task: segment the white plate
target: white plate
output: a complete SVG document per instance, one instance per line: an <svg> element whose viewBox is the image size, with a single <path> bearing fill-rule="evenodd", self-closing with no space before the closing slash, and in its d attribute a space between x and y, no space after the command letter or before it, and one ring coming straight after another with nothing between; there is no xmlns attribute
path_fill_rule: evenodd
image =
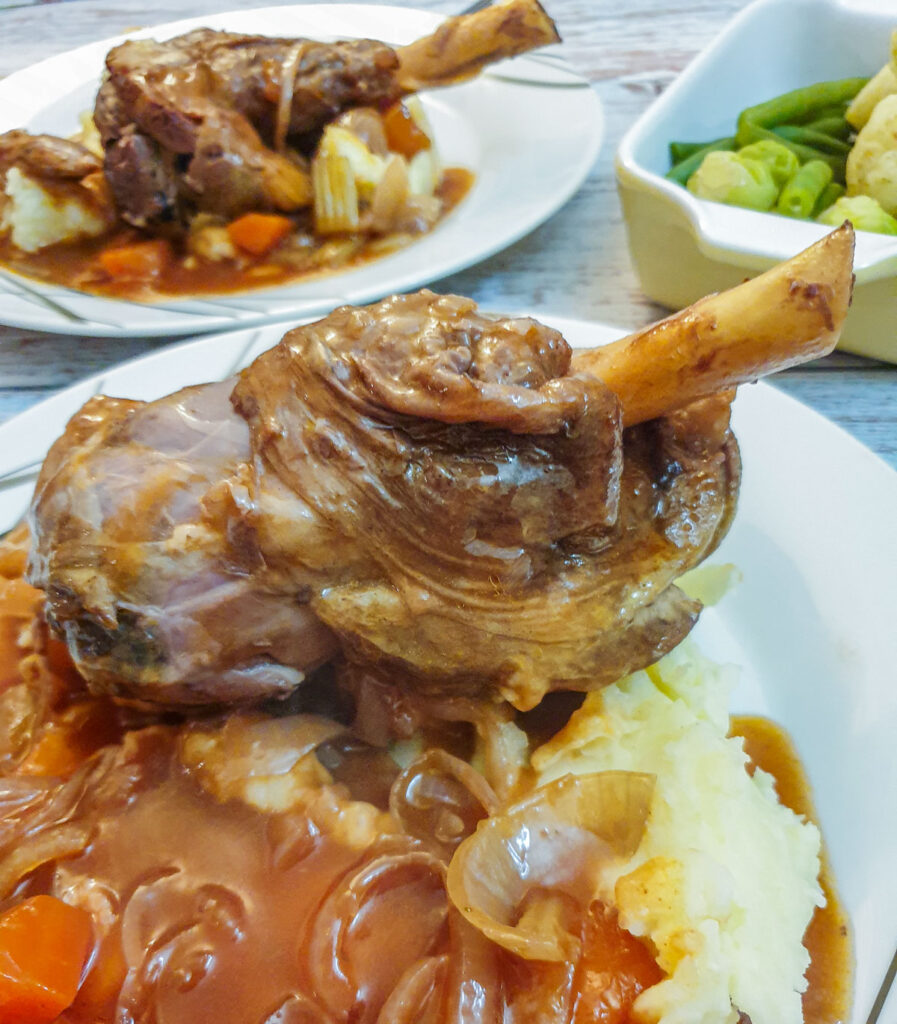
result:
<svg viewBox="0 0 897 1024"><path fill-rule="evenodd" d="M506 61L471 82L423 95L444 164L467 167L476 174L474 186L457 208L435 230L403 250L354 269L271 289L191 300L169 299L150 305L83 294L0 270L0 323L52 332L115 336L171 335L224 329L313 315L345 302L358 303L410 289L470 266L518 240L560 208L581 184L596 158L603 134L602 107L590 86L551 51ZM442 19L430 12L385 6L327 4L247 10L185 20L84 46L13 74L0 83L0 132L17 127L67 136L77 129L79 113L92 109L104 58L110 47L130 37L168 38L200 26L243 32L332 40L349 36L378 38L391 43L406 43L432 32Z"/></svg>
<svg viewBox="0 0 897 1024"><path fill-rule="evenodd" d="M897 660L897 473L835 425L768 385L740 388L733 419L743 454L744 474L736 523L712 561L736 563L745 578L719 605L704 612L696 633L703 649L713 658L741 665L741 682L733 698L733 710L769 715L790 730L813 782L819 819L828 844L840 893L854 923L857 961L853 1024L866 1022L897 945L897 877L893 868L897 842L897 688L894 677ZM150 400L192 383L228 376L278 340L284 328L272 325L176 345L82 382L0 426L0 532L13 525L27 506L34 477L9 478L10 470L41 459L70 416L95 392ZM550 318L574 346L590 346L610 341L622 331L601 325Z"/></svg>

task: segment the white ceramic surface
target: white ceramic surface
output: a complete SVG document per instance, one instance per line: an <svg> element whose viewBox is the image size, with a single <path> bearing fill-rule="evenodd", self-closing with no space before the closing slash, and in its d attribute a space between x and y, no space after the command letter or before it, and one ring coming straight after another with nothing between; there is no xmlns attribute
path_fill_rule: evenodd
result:
<svg viewBox="0 0 897 1024"><path fill-rule="evenodd" d="M831 229L817 224L696 199L682 186L663 177L670 166L668 145L671 140L700 141L732 135L740 110L793 89L821 81L873 74L888 61L890 34L897 25L897 0L757 0L732 20L724 31L632 126L619 144L615 164L634 259L647 294L670 306L684 306L708 292L730 286L747 272L761 271L809 246ZM854 307L844 332L842 347L897 362L897 237L858 231L855 264L857 284Z"/></svg>
<svg viewBox="0 0 897 1024"><path fill-rule="evenodd" d="M478 262L519 239L549 217L575 192L592 166L602 141L603 119L598 98L585 80L573 73L552 49L501 63L469 83L422 95L444 164L470 168L476 175L475 185L461 203L436 229L405 249L354 269L275 288L193 300L167 300L149 305L91 296L43 284L0 269L0 323L31 329L103 336L170 335L231 328L316 314L345 302L358 303L414 288ZM0 81L0 132L17 127L65 135L77 130L79 113L92 108L105 53L124 38L167 38L202 25L239 32L331 39L351 36L380 38L391 43L405 43L433 31L441 20L431 12L376 5L321 4L247 10L186 20L95 43L44 61Z"/></svg>
<svg viewBox="0 0 897 1024"><path fill-rule="evenodd" d="M709 656L741 666L741 681L733 697L733 711L767 714L786 726L795 741L813 783L820 822L829 847L840 892L854 923L857 958L854 1024L865 1023L897 945L897 879L893 867L897 841L897 764L893 743L897 732L897 631L894 627L897 589L897 475L878 458L831 423L767 384L741 388L733 418L744 461L744 475L736 523L712 561L736 563L744 579L718 606L705 611L695 634ZM0 427L0 531L12 525L27 507L34 474L10 479L9 470L40 459L72 413L94 392L149 400L188 384L229 375L278 340L283 328L268 326L180 344L87 380L38 405ZM576 347L605 343L623 332L607 326L550 318Z"/></svg>

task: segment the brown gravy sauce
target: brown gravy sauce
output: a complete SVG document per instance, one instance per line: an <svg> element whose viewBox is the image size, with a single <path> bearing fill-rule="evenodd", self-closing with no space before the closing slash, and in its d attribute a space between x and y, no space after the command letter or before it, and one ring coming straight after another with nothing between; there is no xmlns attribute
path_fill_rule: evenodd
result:
<svg viewBox="0 0 897 1024"><path fill-rule="evenodd" d="M337 245L333 259L316 266L277 261L276 254L247 259L243 262L201 260L185 266L182 256L177 255L160 275L150 282L143 280L111 279L99 266L98 257L105 249L155 237L149 233L126 229L113 236L51 246L32 254L22 252L13 246L8 235L0 238L0 263L24 275L38 280L104 296L150 302L167 297L231 293L279 286L295 280L307 280L365 264L412 244L422 236L417 236L392 248L384 248L383 239L363 239L344 253ZM461 202L473 186L474 174L465 168L450 167L445 169L436 193L443 202L443 211L436 226ZM322 249L324 242L311 253Z"/></svg>
<svg viewBox="0 0 897 1024"><path fill-rule="evenodd" d="M101 942L74 1004L60 1016L58 1024L107 1024L121 1020L159 1024L332 1024L336 1018L371 1022L370 1007L380 1005L406 969L431 952L443 952L445 899L441 877L413 862L377 876L376 868L387 860L400 861L412 844L401 836L384 837L372 848L358 851L324 835L300 815L267 815L234 800L222 804L206 793L177 761L175 734L163 729L144 738L131 785L126 774L116 774L110 803L92 816L93 840L85 852L57 864L56 894L72 893L100 922ZM373 877L366 893L346 907L330 906L367 864Z"/></svg>
<svg viewBox="0 0 897 1024"><path fill-rule="evenodd" d="M803 940L811 956L811 963L807 973L808 987L803 996L804 1024L836 1024L849 1018L852 991L853 947L849 918L839 900L827 854L822 848L820 883L827 905L816 909ZM730 733L744 738L744 747L753 764L773 776L779 799L794 812L815 821L815 813L808 779L791 740L785 731L773 721L759 716L731 716Z"/></svg>

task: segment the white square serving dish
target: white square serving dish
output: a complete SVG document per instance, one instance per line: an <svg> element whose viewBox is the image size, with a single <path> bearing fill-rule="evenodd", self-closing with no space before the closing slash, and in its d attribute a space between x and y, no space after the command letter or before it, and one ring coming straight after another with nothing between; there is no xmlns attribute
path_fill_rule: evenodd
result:
<svg viewBox="0 0 897 1024"><path fill-rule="evenodd" d="M616 173L634 264L646 295L667 306L679 309L711 291L720 291L801 251L831 229L817 224L696 199L682 186L663 177L669 168L668 144L672 140L708 140L732 134L740 110L793 89L822 81L876 73L888 60L890 34L897 26L897 0L759 0L744 9L627 132L616 154ZM858 231L855 266L856 289L841 341L842 349L897 363L897 237Z"/></svg>

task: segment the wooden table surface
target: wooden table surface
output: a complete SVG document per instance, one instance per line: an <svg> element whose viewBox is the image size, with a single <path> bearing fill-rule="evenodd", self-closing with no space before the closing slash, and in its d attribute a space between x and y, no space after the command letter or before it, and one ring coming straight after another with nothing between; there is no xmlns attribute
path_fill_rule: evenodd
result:
<svg viewBox="0 0 897 1024"><path fill-rule="evenodd" d="M744 3L740 0L627 0L544 0L559 26L571 64L591 81L602 102L606 119L605 145L591 173L577 195L550 220L515 245L475 267L435 283L436 290L466 293L493 310L532 309L635 327L657 319L666 312L643 297L628 256L626 236L612 170L613 153L624 131L700 50L707 45ZM230 0L162 0L150 6L143 0L74 0L46 3L0 0L0 77L52 54L142 25L155 24L238 6ZM897 469L897 366L840 354L777 376L775 384L836 421ZM167 343L151 339L104 339L51 335L0 327L0 423L49 394L88 375ZM406 5L452 13L464 6L463 0L413 0ZM268 7L278 0L260 0Z"/></svg>

